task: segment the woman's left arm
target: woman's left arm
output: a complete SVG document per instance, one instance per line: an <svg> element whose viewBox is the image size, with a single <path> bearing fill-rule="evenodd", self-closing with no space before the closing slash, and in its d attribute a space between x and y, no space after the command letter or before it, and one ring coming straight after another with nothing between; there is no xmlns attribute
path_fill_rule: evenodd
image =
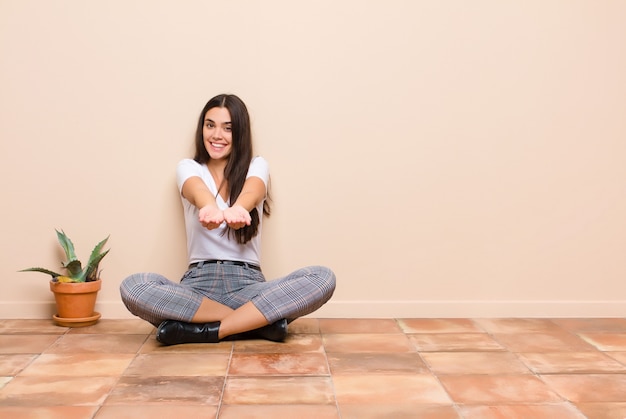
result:
<svg viewBox="0 0 626 419"><path fill-rule="evenodd" d="M229 226L234 229L239 229L251 223L250 212L262 202L266 195L266 188L265 184L261 178L254 176L247 178L241 191L235 203L227 209L223 211L224 219Z"/></svg>

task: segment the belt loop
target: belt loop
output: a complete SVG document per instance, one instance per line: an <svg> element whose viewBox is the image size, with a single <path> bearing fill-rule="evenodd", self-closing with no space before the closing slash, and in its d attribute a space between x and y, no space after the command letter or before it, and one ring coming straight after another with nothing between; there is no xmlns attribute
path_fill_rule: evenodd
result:
<svg viewBox="0 0 626 419"><path fill-rule="evenodd" d="M198 267L199 269L203 267L201 266L203 266L205 262L204 261L200 261L197 265L197 269Z"/></svg>

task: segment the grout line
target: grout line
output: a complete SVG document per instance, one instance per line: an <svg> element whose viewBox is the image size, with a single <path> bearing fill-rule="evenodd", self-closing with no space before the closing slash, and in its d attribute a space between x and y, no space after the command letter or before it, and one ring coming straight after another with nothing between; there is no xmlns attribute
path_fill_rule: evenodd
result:
<svg viewBox="0 0 626 419"><path fill-rule="evenodd" d="M424 365L430 373L437 381L450 400L453 410L458 414L459 418L463 417L461 414L460 409L458 405L454 400L446 388L441 381L439 376L435 372L424 358L417 345L410 337L408 332L401 328L402 331L407 339L414 349L417 355L421 360ZM398 325L400 326L399 319L395 319Z"/></svg>
<svg viewBox="0 0 626 419"><path fill-rule="evenodd" d="M337 411L338 418L342 419L342 416L338 401L337 394L335 386L332 372L330 364L328 358L328 353L325 346L324 342L324 338L318 319L318 332L323 350L324 356L325 361L326 359L326 365L332 393L335 402L334 404Z"/></svg>
<svg viewBox="0 0 626 419"><path fill-rule="evenodd" d="M232 342L226 369L222 388L218 404L216 408L216 419L218 419L220 415L223 404L223 401L227 384L229 377L230 369L234 353L235 346L235 342Z"/></svg>
<svg viewBox="0 0 626 419"><path fill-rule="evenodd" d="M133 357L126 367L116 378L115 382L109 391L103 399L101 403L96 410L91 418L95 418L100 410L103 408L105 403L112 393L117 387L123 377L125 373L137 359L140 354L142 349L149 339L150 339L151 333L146 335L143 341L139 346Z"/></svg>

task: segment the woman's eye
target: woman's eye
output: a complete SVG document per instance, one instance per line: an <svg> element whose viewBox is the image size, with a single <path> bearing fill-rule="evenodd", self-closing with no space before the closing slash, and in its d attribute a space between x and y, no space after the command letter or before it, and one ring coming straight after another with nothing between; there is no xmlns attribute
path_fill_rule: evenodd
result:
<svg viewBox="0 0 626 419"><path fill-rule="evenodd" d="M232 127L228 126L229 127L225 127L225 131L230 132L232 131Z"/></svg>

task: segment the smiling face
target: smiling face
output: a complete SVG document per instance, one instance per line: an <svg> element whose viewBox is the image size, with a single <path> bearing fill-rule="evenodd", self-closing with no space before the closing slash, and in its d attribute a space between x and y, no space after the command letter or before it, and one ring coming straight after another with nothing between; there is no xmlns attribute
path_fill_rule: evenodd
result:
<svg viewBox="0 0 626 419"><path fill-rule="evenodd" d="M220 160L228 159L231 153L232 147L232 130L231 115L227 108L221 107L213 107L207 111L204 118L203 133L204 145L211 159Z"/></svg>

